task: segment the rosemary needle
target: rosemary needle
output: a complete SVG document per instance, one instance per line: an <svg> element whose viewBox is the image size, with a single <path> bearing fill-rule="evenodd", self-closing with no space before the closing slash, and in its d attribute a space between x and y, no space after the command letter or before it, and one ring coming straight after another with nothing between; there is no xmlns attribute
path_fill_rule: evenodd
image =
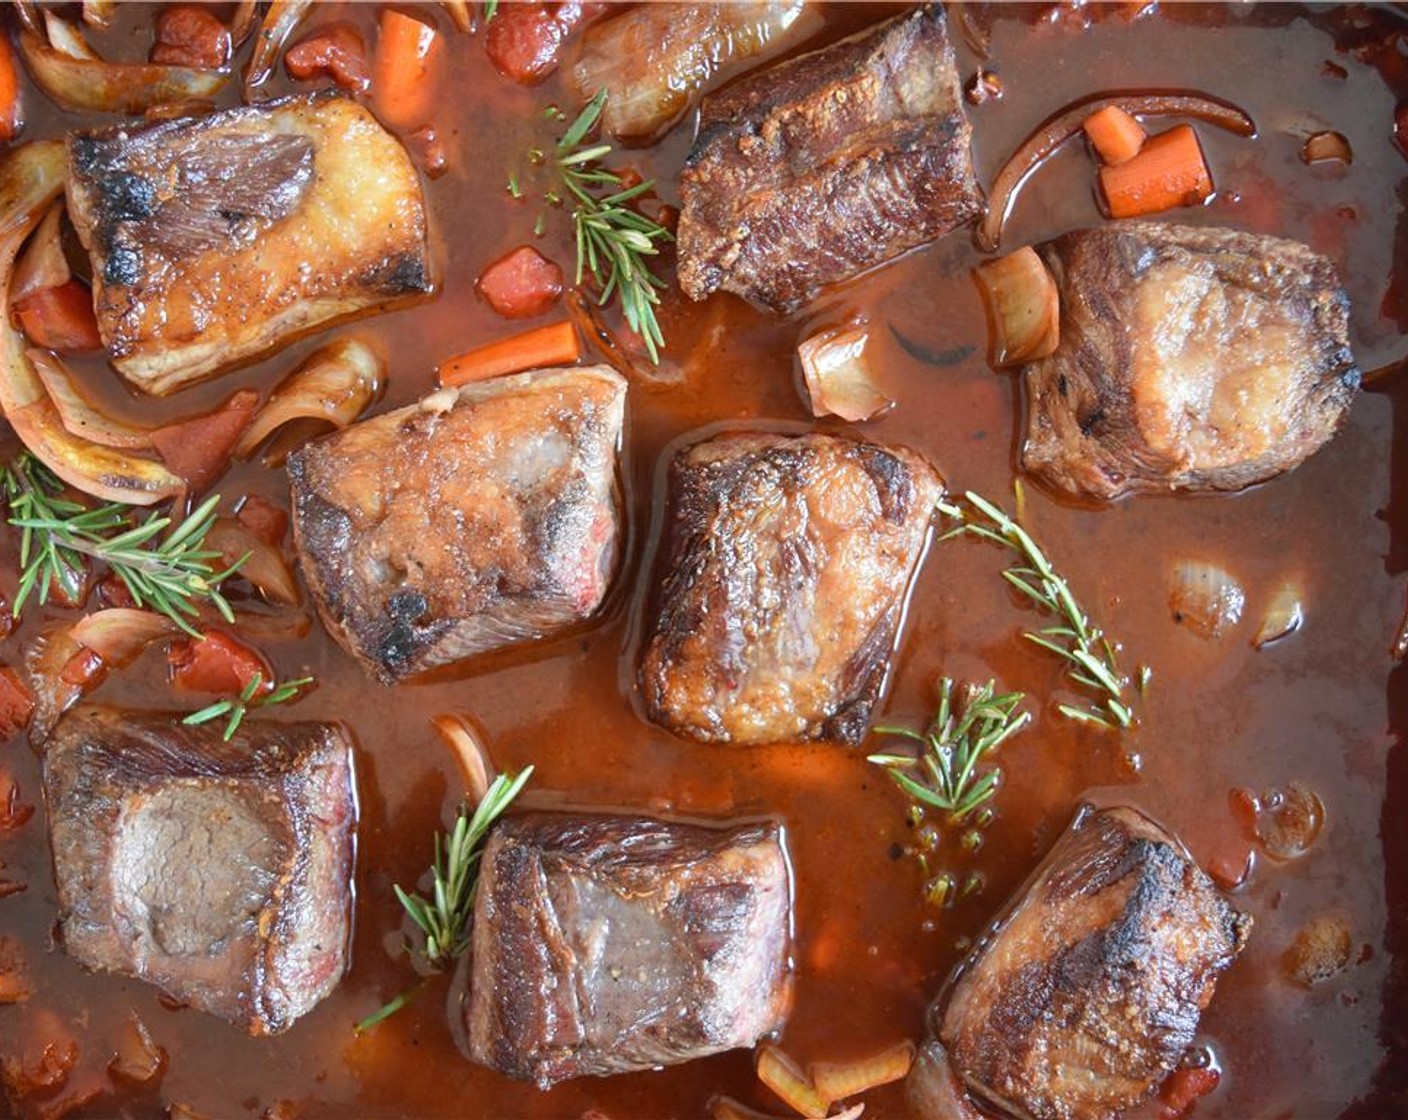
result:
<svg viewBox="0 0 1408 1120"><path fill-rule="evenodd" d="M313 677L298 678L278 685L262 697L256 695L263 684L262 673L256 671L238 695L218 701L183 718L181 722L185 725L198 725L223 717L228 717L222 737L227 742L232 738L250 709L268 707L288 702L315 682Z"/></svg>
<svg viewBox="0 0 1408 1120"><path fill-rule="evenodd" d="M1095 626L1076 600L1065 578L1059 574L1033 538L998 506L971 491L965 492L966 507L942 502L940 511L961 523L940 539L969 534L998 544L1017 553L1024 562L1003 572L1008 583L1027 599L1056 616L1057 624L1034 631L1024 631L1025 638L1067 660L1070 679L1100 697L1095 703L1080 707L1063 703L1056 705L1061 713L1071 719L1108 728L1128 728L1134 724L1133 710L1123 691L1129 682L1118 667L1115 648L1102 630ZM1147 671L1141 674L1141 682L1147 679Z"/></svg>
<svg viewBox="0 0 1408 1120"><path fill-rule="evenodd" d="M91 507L65 496L63 483L27 451L3 469L3 486L9 510L8 524L20 529L20 579L12 611L17 617L32 594L45 604L53 588L69 599L77 599L82 588L88 559L100 560L121 579L138 607L149 607L169 618L189 634L200 636L189 620L199 616L197 602L208 601L226 621L233 621L233 611L218 586L238 570L244 558L218 572L212 563L223 558L221 552L204 548L205 537L215 521L219 497L211 496L175 527L170 516L153 514L134 524L136 510L120 502Z"/></svg>
<svg viewBox="0 0 1408 1120"><path fill-rule="evenodd" d="M599 288L598 304L605 306L615 294L619 296L628 327L642 339L652 361L657 363L664 340L655 312L665 282L652 273L645 259L659 253L659 243L672 240L669 230L627 205L653 189L653 179L623 188L620 175L600 167L600 161L612 152L610 144L582 145L586 137L598 121L606 103L607 91L603 88L581 111L556 146L555 163L574 208L572 214L577 250L576 284L580 285L586 272L590 272Z"/></svg>

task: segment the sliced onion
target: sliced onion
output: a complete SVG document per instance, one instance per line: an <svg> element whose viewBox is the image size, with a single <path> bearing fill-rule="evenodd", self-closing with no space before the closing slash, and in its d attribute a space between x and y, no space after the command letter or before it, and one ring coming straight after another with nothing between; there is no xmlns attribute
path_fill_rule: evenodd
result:
<svg viewBox="0 0 1408 1120"><path fill-rule="evenodd" d="M82 16L84 23L94 27L105 28L109 26L117 10L117 0L83 0L82 7Z"/></svg>
<svg viewBox="0 0 1408 1120"><path fill-rule="evenodd" d="M258 18L258 0L239 0L230 22L231 49L232 53L240 47L253 31Z"/></svg>
<svg viewBox="0 0 1408 1120"><path fill-rule="evenodd" d="M1281 584L1274 594L1252 643L1254 647L1259 649L1299 630L1304 623L1304 614L1301 589L1295 582L1288 581Z"/></svg>
<svg viewBox="0 0 1408 1120"><path fill-rule="evenodd" d="M765 1042L759 1046L756 1058L756 1070L759 1080L792 1109L810 1120L824 1120L831 1102L822 1096L794 1060L773 1043Z"/></svg>
<svg viewBox="0 0 1408 1120"><path fill-rule="evenodd" d="M1308 164L1324 162L1339 162L1349 166L1353 160L1352 149L1348 140L1344 135L1338 132L1326 130L1315 133L1306 140L1301 151L1301 159Z"/></svg>
<svg viewBox="0 0 1408 1120"><path fill-rule="evenodd" d="M26 30L19 37L20 50L35 81L62 108L78 111L86 110L137 115L159 104L212 99L230 79L226 70L206 70L146 63L112 63L95 56L74 26L52 19L49 43ZM61 25L57 40L63 47L56 45L54 25Z"/></svg>
<svg viewBox="0 0 1408 1120"><path fill-rule="evenodd" d="M153 611L131 608L109 608L89 614L73 625L71 633L76 642L97 654L108 667L123 668L135 661L147 647L155 642L177 635L181 631L172 620Z"/></svg>
<svg viewBox="0 0 1408 1120"><path fill-rule="evenodd" d="M1220 567L1210 563L1195 561L1184 561L1175 565L1170 603L1176 621L1187 624L1197 633L1208 638L1219 638L1241 620L1245 604L1245 593L1232 575Z"/></svg>
<svg viewBox="0 0 1408 1120"><path fill-rule="evenodd" d="M891 407L894 403L877 388L865 357L868 335L866 331L858 329L824 331L805 340L798 349L813 416L836 415L850 422L869 420Z"/></svg>
<svg viewBox="0 0 1408 1120"><path fill-rule="evenodd" d="M11 151L0 166L0 407L21 441L46 466L70 485L99 498L134 505L150 505L180 493L185 482L158 463L106 447L68 433L57 409L27 357L28 343L10 324L9 288L16 256L28 233L63 189L66 170L65 146L61 140L29 143Z"/></svg>
<svg viewBox="0 0 1408 1120"><path fill-rule="evenodd" d="M444 740L454 753L465 784L466 794L471 804L478 805L484 798L495 775L495 770L475 730L466 718L458 714L451 713L434 717L431 722Z"/></svg>
<svg viewBox="0 0 1408 1120"><path fill-rule="evenodd" d="M602 129L614 138L643 142L654 140L683 117L696 104L705 86L804 37L816 28L814 19L804 19L804 0L775 0L759 4L722 3L641 5L591 27L584 36L581 56L572 71L573 83L584 102L603 89L609 91L601 118Z"/></svg>
<svg viewBox="0 0 1408 1120"><path fill-rule="evenodd" d="M99 57L92 49L77 26L69 23L58 16L52 10L46 9L43 13L46 37L53 49L71 58L83 60L97 60Z"/></svg>
<svg viewBox="0 0 1408 1120"><path fill-rule="evenodd" d="M43 37L46 33L42 14L36 0L13 0L13 7L19 18L22 28L37 36Z"/></svg>
<svg viewBox="0 0 1408 1120"><path fill-rule="evenodd" d="M101 412L81 394L68 367L53 352L31 347L25 354L53 403L64 428L73 435L106 447L133 450L153 450L152 431L126 424Z"/></svg>
<svg viewBox="0 0 1408 1120"><path fill-rule="evenodd" d="M35 698L35 711L29 726L29 741L36 747L45 743L63 715L102 680L101 659L75 639L70 626L58 626L33 637L23 650L23 665L25 678ZM74 666L83 666L84 672L74 672Z"/></svg>
<svg viewBox="0 0 1408 1120"><path fill-rule="evenodd" d="M244 91L246 99L273 74L283 50L292 35L312 8L311 0L272 0L260 25L251 57L244 74Z"/></svg>
<svg viewBox="0 0 1408 1120"><path fill-rule="evenodd" d="M34 292L63 285L72 278L72 272L62 247L61 224L64 208L63 203L57 203L50 208L29 240L20 256L10 283L10 298L14 303Z"/></svg>
<svg viewBox="0 0 1408 1120"><path fill-rule="evenodd" d="M108 1067L110 1073L118 1080L132 1086L148 1085L161 1075L166 1065L167 1055L163 1048L156 1045L138 1015L134 1011L117 1033L117 1051Z"/></svg>
<svg viewBox="0 0 1408 1120"><path fill-rule="evenodd" d="M1048 269L1035 250L1028 246L1007 255L981 264L974 270L989 318L991 333L990 361L996 367L1016 365L1044 358L1055 352L1059 345L1060 302L1057 286Z"/></svg>
<svg viewBox="0 0 1408 1120"><path fill-rule="evenodd" d="M257 589L267 601L295 607L300 603L301 597L290 563L279 548L266 542L235 518L219 517L212 525L205 538L205 547L220 553L225 567L239 562L238 575Z"/></svg>
<svg viewBox="0 0 1408 1120"><path fill-rule="evenodd" d="M302 439L350 424L379 394L385 369L384 362L370 346L356 339L339 339L316 351L292 374L280 384L257 414L235 449L236 457L246 458L277 429L293 421L309 421L306 430L300 425ZM268 465L278 466L292 447L281 447L270 451L265 460Z"/></svg>
<svg viewBox="0 0 1408 1120"><path fill-rule="evenodd" d="M1244 137L1255 137L1256 127L1250 116L1229 102L1189 91L1171 91L1158 93L1116 92L1094 95L1072 103L1043 122L1006 162L993 182L986 213L976 232L977 245L985 252L993 252L999 247L1004 226L1017 192L1028 177L1066 141L1081 133L1084 121L1094 112L1107 106L1117 106L1133 116L1182 116L1201 120Z"/></svg>
<svg viewBox="0 0 1408 1120"><path fill-rule="evenodd" d="M473 23L467 0L441 0L441 6L448 14L456 29L462 32L468 32L472 29Z"/></svg>
<svg viewBox="0 0 1408 1120"><path fill-rule="evenodd" d="M877 1087L904 1079L909 1073L916 1057L916 1048L912 1042L906 1040L864 1059L844 1063L822 1062L813 1063L810 1068L812 1082L821 1096L834 1101L856 1096Z"/></svg>

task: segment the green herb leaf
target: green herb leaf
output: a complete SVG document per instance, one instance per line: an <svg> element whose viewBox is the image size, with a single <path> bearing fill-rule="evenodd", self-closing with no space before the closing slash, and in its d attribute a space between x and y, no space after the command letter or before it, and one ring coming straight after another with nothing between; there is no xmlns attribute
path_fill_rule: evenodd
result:
<svg viewBox="0 0 1408 1120"><path fill-rule="evenodd" d="M229 716L222 737L227 742L232 739L248 712L253 709L269 707L291 701L316 681L312 676L288 681L278 685L262 696L256 696L263 683L261 673L255 672L237 697L222 699L186 716L181 721L183 725L199 725L225 716Z"/></svg>

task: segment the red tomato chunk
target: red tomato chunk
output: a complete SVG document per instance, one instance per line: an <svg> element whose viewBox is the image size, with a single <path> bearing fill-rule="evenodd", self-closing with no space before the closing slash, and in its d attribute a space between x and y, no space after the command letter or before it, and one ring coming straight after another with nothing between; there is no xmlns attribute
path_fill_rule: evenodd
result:
<svg viewBox="0 0 1408 1120"><path fill-rule="evenodd" d="M300 81L329 76L339 87L351 92L364 92L370 87L370 73L363 40L359 32L348 24L338 23L322 29L293 46L285 55L285 67L290 77Z"/></svg>
<svg viewBox="0 0 1408 1120"><path fill-rule="evenodd" d="M507 318L523 318L539 315L549 310L558 299L563 289L563 273L559 266L545 258L530 246L521 246L488 266L478 280L478 289L496 312Z"/></svg>
<svg viewBox="0 0 1408 1120"><path fill-rule="evenodd" d="M230 35L224 24L203 6L180 5L163 9L156 20L156 41L150 56L153 63L202 69L218 69L228 63L231 47Z"/></svg>
<svg viewBox="0 0 1408 1120"><path fill-rule="evenodd" d="M262 654L226 632L211 629L200 639L186 639L172 644L168 652L168 663L173 683L180 689L223 695L236 695L243 691L257 673L261 679L258 692L263 693L273 688L273 671Z"/></svg>

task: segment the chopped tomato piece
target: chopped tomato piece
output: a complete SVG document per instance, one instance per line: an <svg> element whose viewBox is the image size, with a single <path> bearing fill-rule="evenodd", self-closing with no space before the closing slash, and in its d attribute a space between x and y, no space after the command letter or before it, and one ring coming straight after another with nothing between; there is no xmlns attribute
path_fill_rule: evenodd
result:
<svg viewBox="0 0 1408 1120"><path fill-rule="evenodd" d="M521 318L544 314L557 301L563 289L563 273L559 266L545 258L530 246L522 246L493 262L484 271L476 284L480 292L498 314L507 318Z"/></svg>
<svg viewBox="0 0 1408 1120"><path fill-rule="evenodd" d="M12 48L8 36L0 36L0 141L9 141L19 133L23 125L17 71Z"/></svg>
<svg viewBox="0 0 1408 1120"><path fill-rule="evenodd" d="M570 27L544 4L524 4L503 5L494 20L489 23L486 38L486 50L493 65L500 73L516 82L531 85L541 82L557 68L561 49Z"/></svg>
<svg viewBox="0 0 1408 1120"><path fill-rule="evenodd" d="M15 302L14 310L24 334L36 345L63 353L71 353L97 350L102 346L90 292L83 283L75 279L58 286L33 291Z"/></svg>
<svg viewBox="0 0 1408 1120"><path fill-rule="evenodd" d="M198 69L219 69L228 62L231 50L231 36L225 25L203 5L178 5L162 9L156 20L155 31L156 40L150 55L152 63Z"/></svg>
<svg viewBox="0 0 1408 1120"><path fill-rule="evenodd" d="M327 76L340 87L351 92L364 92L370 87L371 79L363 40L356 28L344 23L336 23L317 31L290 48L284 56L285 67L290 77L300 81Z"/></svg>
<svg viewBox="0 0 1408 1120"><path fill-rule="evenodd" d="M1199 1099L1214 1090L1220 1081L1220 1075L1217 1069L1210 1067L1185 1067L1177 1069L1164 1081L1159 1094L1163 1106L1162 1115L1169 1120L1187 1115Z"/></svg>
<svg viewBox="0 0 1408 1120"><path fill-rule="evenodd" d="M222 473L228 465L236 445L252 421L259 401L259 393L252 389L243 389L236 392L214 412L165 426L152 432L152 442L168 467L186 480L193 490L200 490Z"/></svg>
<svg viewBox="0 0 1408 1120"><path fill-rule="evenodd" d="M257 538L272 547L279 547L286 533L289 523L289 516L287 512L258 494L247 496L237 512L237 520Z"/></svg>
<svg viewBox="0 0 1408 1120"><path fill-rule="evenodd" d="M8 739L27 727L33 714L35 699L31 690L14 669L8 666L0 666L0 738Z"/></svg>
<svg viewBox="0 0 1408 1120"><path fill-rule="evenodd" d="M380 116L394 128L409 129L427 124L434 93L434 75L444 48L439 35L434 27L416 18L388 7L381 12L374 62L375 70L372 81L372 93Z"/></svg>
<svg viewBox="0 0 1408 1120"><path fill-rule="evenodd" d="M182 640L172 644L168 651L168 661L172 682L183 690L235 696L243 691L257 673L260 678L259 693L269 692L274 686L273 671L268 661L261 653L227 632L210 629L203 638Z"/></svg>

